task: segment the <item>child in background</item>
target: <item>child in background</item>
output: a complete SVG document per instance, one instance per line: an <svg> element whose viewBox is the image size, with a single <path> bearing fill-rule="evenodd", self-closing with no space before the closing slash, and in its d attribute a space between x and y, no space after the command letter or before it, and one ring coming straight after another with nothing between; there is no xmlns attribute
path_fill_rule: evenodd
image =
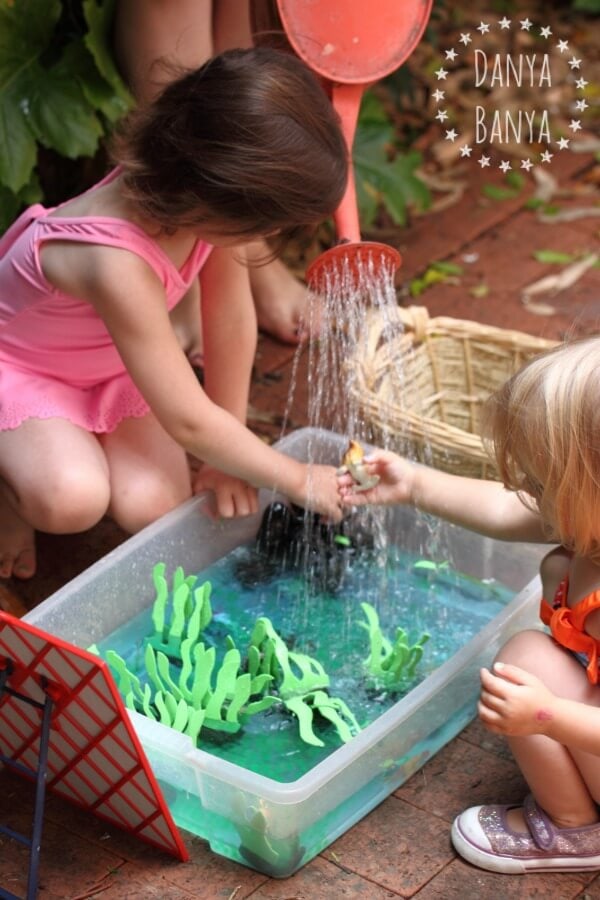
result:
<svg viewBox="0 0 600 900"><path fill-rule="evenodd" d="M276 488L301 505L308 505L335 520L341 516L334 468L308 467L269 448L244 426L257 333L245 244L267 236L279 248L295 229L315 226L338 207L347 180L347 151L334 109L311 71L294 56L265 48L227 52L168 86L152 105L134 112L115 143L116 168L97 186L51 211L39 206L26 210L0 243L0 576L32 577L35 569L34 529L66 534L90 528L108 512L127 532L137 531L190 496L192 487L186 452L203 461L194 489L213 488L221 516L245 515L257 510L256 487ZM201 389L172 328L168 312L190 292L197 291L200 272L205 379Z"/></svg>
<svg viewBox="0 0 600 900"><path fill-rule="evenodd" d="M540 572L542 587L541 618L552 632L527 630L511 638L500 651L491 669L482 669L479 716L490 731L505 735L531 792L520 806L482 806L468 809L455 819L451 836L456 850L474 865L496 872L517 874L533 871L585 871L600 868L600 700L598 658L600 646L600 362L600 339L593 338L560 346L528 363L490 399L486 427L503 484L456 476L412 464L391 452L375 451L367 457L368 470L381 478L376 488L356 494L348 474L339 479L345 505L406 503L487 536L506 540L549 541L559 544L542 561Z"/></svg>

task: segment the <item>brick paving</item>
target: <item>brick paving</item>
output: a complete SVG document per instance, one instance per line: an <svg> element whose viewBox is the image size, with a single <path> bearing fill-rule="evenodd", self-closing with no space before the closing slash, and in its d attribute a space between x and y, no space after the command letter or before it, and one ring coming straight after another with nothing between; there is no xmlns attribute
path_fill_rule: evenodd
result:
<svg viewBox="0 0 600 900"><path fill-rule="evenodd" d="M314 900L407 898L452 900L468 896L482 900L543 897L560 900L600 900L600 875L566 874L513 877L486 874L456 858L449 841L450 821L463 807L477 803L519 801L525 786L503 742L474 722L442 750L395 793L294 876L284 880L273 879L214 855L203 840L184 834L192 861L182 865L52 796L48 799L42 848L40 899L83 900L87 898L142 900L149 898L213 900ZM545 318L524 309L519 296L522 288L550 271L533 257L534 250L551 249L574 253L598 248L598 218L583 219L571 224L541 225L526 206L527 192L510 200L494 201L481 194L482 183L493 178L474 175L460 203L439 214L421 217L394 240L405 257L399 287L422 272L431 260L452 260L464 268L459 285L437 284L415 301L428 307L431 315L449 315L522 330L549 338L597 331L600 312L600 269L595 269L553 301L558 313ZM83 535L39 537L39 574L29 583L8 582L5 587L21 605L31 608L118 544L126 536L107 520ZM251 398L252 429L269 439L279 436L279 426L263 420L270 414L282 415L286 404L294 351L261 337ZM0 772L0 820L19 828L29 814L32 795L31 786ZM0 836L0 885L18 895L24 891L24 849ZM554 171L565 185L579 185L595 164L589 156L568 155ZM302 386L307 364L304 358L299 364L299 384L291 410L291 426L306 424L306 396ZM484 298L472 290L483 283L488 288ZM11 600L0 591L0 605Z"/></svg>

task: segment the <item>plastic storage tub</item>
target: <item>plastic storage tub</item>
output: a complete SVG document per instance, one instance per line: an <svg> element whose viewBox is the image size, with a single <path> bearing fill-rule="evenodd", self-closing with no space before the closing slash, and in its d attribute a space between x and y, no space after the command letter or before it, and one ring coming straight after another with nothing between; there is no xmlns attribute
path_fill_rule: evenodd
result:
<svg viewBox="0 0 600 900"><path fill-rule="evenodd" d="M130 714L177 824L207 840L215 852L274 876L287 877L325 848L413 774L427 759L461 731L474 715L478 691L478 673L511 634L526 627L537 627L538 578L534 576L544 550L541 546L497 542L442 522L440 539L455 569L477 579L493 578L516 592L514 599L465 646L348 743L338 749L296 781L283 783L256 774L195 747L189 738L134 712ZM171 570L178 565L195 574L255 535L260 517L218 523L206 516L206 495L187 502L117 548L30 612L25 620L82 648L101 640L153 602L154 595L148 574L159 559ZM279 449L296 457L337 464L347 440L331 433L309 428L296 431L279 443ZM417 554L426 543L429 527L425 518L408 507L390 510L388 528L390 539ZM261 499L263 507L274 498L266 493Z"/></svg>

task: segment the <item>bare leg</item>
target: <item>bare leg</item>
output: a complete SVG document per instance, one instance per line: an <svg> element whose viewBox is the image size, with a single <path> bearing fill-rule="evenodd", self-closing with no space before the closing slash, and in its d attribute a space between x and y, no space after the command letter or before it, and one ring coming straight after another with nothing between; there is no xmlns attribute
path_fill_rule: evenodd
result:
<svg viewBox="0 0 600 900"><path fill-rule="evenodd" d="M309 309L308 288L292 274L281 260L277 259L265 265L255 265L250 268L250 281L257 314L259 328L284 343L295 344L300 343L311 335L318 335L321 324L321 312L317 297L312 298L316 308ZM270 252L264 243L251 244L250 259L264 258Z"/></svg>
<svg viewBox="0 0 600 900"><path fill-rule="evenodd" d="M96 438L65 420L55 418L46 420L29 419L16 429L0 433L0 576L7 577L30 578L35 572L34 529L53 533L75 533L91 527L105 515L109 500L108 470L104 456Z"/></svg>
<svg viewBox="0 0 600 900"><path fill-rule="evenodd" d="M191 476L185 452L162 428L153 415L149 414L143 418L123 420L114 432L100 436L100 440L105 453L110 473L111 495L109 513L122 528L130 533L135 533L191 496Z"/></svg>
<svg viewBox="0 0 600 900"><path fill-rule="evenodd" d="M509 737L508 741L517 762L536 800L559 828L577 827L600 821L595 803L600 803L600 758L564 746L542 735L531 735L526 737ZM589 683L584 667L543 632L528 631L515 635L500 651L498 660L519 666L537 676L558 696L571 699L592 706L600 706L599 690ZM509 811L509 824L517 830L527 831L521 809Z"/></svg>
<svg viewBox="0 0 600 900"><path fill-rule="evenodd" d="M177 75L176 68L193 69L213 55L212 29L212 0L118 0L116 11L114 45L116 57L122 73L136 98L145 102L151 100L160 89Z"/></svg>
<svg viewBox="0 0 600 900"><path fill-rule="evenodd" d="M250 267L250 281L256 309L259 329L285 343L297 344L308 336L307 289L286 267L282 261L275 260L267 264ZM215 0L213 29L215 53L235 47L251 47L253 43L250 24L249 3L245 0ZM269 257L269 248L261 240L250 247L249 260Z"/></svg>

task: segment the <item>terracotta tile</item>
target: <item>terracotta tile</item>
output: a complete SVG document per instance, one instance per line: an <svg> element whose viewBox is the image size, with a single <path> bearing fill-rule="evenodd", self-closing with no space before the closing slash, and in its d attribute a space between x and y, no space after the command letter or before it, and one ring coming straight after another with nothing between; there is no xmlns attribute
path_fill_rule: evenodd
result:
<svg viewBox="0 0 600 900"><path fill-rule="evenodd" d="M345 869L355 872L363 877L404 897L410 897L447 865L452 858L448 824L415 808L393 796L389 798L334 843L323 855Z"/></svg>
<svg viewBox="0 0 600 900"><path fill-rule="evenodd" d="M235 891L235 900L240 900L250 895L254 896L253 891L267 881L266 876L214 853L205 841L186 834L186 845L190 853L190 862L172 867L164 878L178 887L193 894L199 900L214 900L223 896L227 898Z"/></svg>
<svg viewBox="0 0 600 900"><path fill-rule="evenodd" d="M506 803L521 800L527 791L526 785L515 763L487 752L458 738L446 746L414 776L396 791L395 795L429 813L451 822L455 816L470 806L488 803Z"/></svg>
<svg viewBox="0 0 600 900"><path fill-rule="evenodd" d="M415 217L406 229L393 232L392 240L403 256L403 264L398 274L399 284L425 270L432 261L446 259L456 254L482 234L494 228L501 228L524 204L533 191L529 188L524 189L516 198L499 202L487 198L482 192L483 186L490 183L503 184L503 180L482 170L477 170L470 164L464 164L462 171L457 169L458 179L464 180L466 184L464 193L458 203L436 214ZM590 166L591 156L565 155L552 172L562 185ZM385 236L379 235L378 240L385 240Z"/></svg>
<svg viewBox="0 0 600 900"><path fill-rule="evenodd" d="M238 878L233 877L228 880L226 875L219 878L216 873L201 867L195 866L186 888L177 884L167 877L154 871L148 871L148 867L127 863L114 874L111 885L99 894L102 900L151 900L193 900L220 900L229 900L232 896L239 900L253 895L256 885L245 881L241 872L242 877Z"/></svg>
<svg viewBox="0 0 600 900"><path fill-rule="evenodd" d="M292 877L284 880L271 879L251 895L253 900L353 900L358 897L362 900L385 900L399 896L394 892L383 888L329 862L321 857L317 857ZM234 900L238 900L237 893Z"/></svg>
<svg viewBox="0 0 600 900"><path fill-rule="evenodd" d="M417 900L464 900L464 898L477 898L477 900L532 900L532 898L544 898L544 900L569 900L580 895L581 881L577 875L555 873L539 874L528 874L524 876L511 876L485 872L457 859L446 868L417 894Z"/></svg>
<svg viewBox="0 0 600 900"><path fill-rule="evenodd" d="M191 900L199 895L184 890L153 874L148 874L130 864L126 864L103 883L98 884L99 891L97 896L103 900L146 900ZM218 894L211 895L216 898Z"/></svg>
<svg viewBox="0 0 600 900"><path fill-rule="evenodd" d="M97 847L93 848L84 839L73 833L66 833L51 821L45 820L41 845L39 878L40 896L49 899L73 897L88 890L95 884L120 868L124 863L119 856ZM28 849L21 844L4 836L0 836L0 886L20 896L25 893L29 855ZM29 835L31 826L31 810L22 808L17 799L12 810L6 802L0 812L0 821L12 829Z"/></svg>
<svg viewBox="0 0 600 900"><path fill-rule="evenodd" d="M576 895L576 900L600 900L600 875L592 879L587 885L584 890Z"/></svg>

